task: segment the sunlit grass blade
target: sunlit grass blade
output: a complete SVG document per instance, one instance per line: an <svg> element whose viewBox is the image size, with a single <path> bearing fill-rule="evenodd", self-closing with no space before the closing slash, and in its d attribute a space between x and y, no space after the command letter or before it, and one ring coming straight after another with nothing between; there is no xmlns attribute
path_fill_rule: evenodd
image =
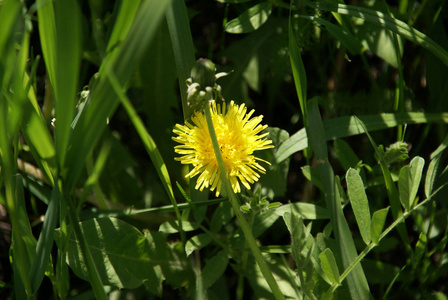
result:
<svg viewBox="0 0 448 300"><path fill-rule="evenodd" d="M145 55L145 51L155 32L164 14L165 9L171 1L144 1L139 7L132 24L126 36L119 42L115 46L103 62L103 66L100 69L99 78L89 95L88 101L79 118L73 126L74 127L71 140L71 146L67 153L66 168L67 184L72 188L83 168L83 164L79 163L84 161L100 137L106 125L107 118L111 116L118 105L119 100L105 73L105 69L112 70L116 75L119 82L120 86L124 86L132 75L142 55Z"/></svg>
<svg viewBox="0 0 448 300"><path fill-rule="evenodd" d="M324 191L325 200L330 214L330 219L335 233L336 241L340 252L343 268L347 268L358 256L351 232L342 210L341 203L336 187L335 176L332 168L328 160L327 139L323 123L320 114L317 100L311 100L309 104L309 126L307 130L310 134L310 143L314 150L315 156L318 163L318 168L320 172ZM347 281L350 293L353 299L368 299L370 295L369 285L361 265L357 265L347 277Z"/></svg>
<svg viewBox="0 0 448 300"><path fill-rule="evenodd" d="M184 119L188 119L193 112L193 110L187 105L186 81L190 76L190 72L195 62L195 52L185 3L183 0L173 0L171 4L166 11L166 17L175 58L182 104Z"/></svg>
<svg viewBox="0 0 448 300"><path fill-rule="evenodd" d="M118 80L110 70L107 74L112 86L129 116L130 119L141 139L154 165L160 179L171 202L175 210L176 215L180 223L181 233L184 243L185 241L185 237L182 228L182 219L179 211L177 207L177 203L173 191L171 182L168 171L161 155L153 139L149 134L140 118L125 93L123 88L119 84Z"/></svg>
<svg viewBox="0 0 448 300"><path fill-rule="evenodd" d="M428 50L441 60L444 64L448 66L448 52L441 46L435 42L426 35L405 23L395 18L386 15L381 12L367 8L342 4L320 3L322 2L312 3L311 2L307 4L313 8L335 12L339 14L360 18L366 21L389 30Z"/></svg>
<svg viewBox="0 0 448 300"><path fill-rule="evenodd" d="M55 101L55 111L57 124L55 127L55 138L58 162L61 167L64 163L65 155L69 142L70 134L70 126L74 116L78 83L81 55L81 13L77 1L73 0L68 0L54 3L50 1L37 1L38 11L39 30L45 62L47 66L47 70L54 93Z"/></svg>
<svg viewBox="0 0 448 300"><path fill-rule="evenodd" d="M53 245L53 236L57 221L59 217L58 211L59 205L59 194L55 186L52 193L49 205L45 214L45 218L43 224L42 230L39 236L37 243L36 254L35 258L32 263L29 275L32 285L34 291L37 291L39 288L43 279L45 272L49 264L50 256Z"/></svg>
<svg viewBox="0 0 448 300"><path fill-rule="evenodd" d="M371 115L355 117L356 116L347 116L323 121L327 140L330 140L344 137L358 135L366 132L366 130L373 131L394 127L405 124L416 124L440 122L448 123L448 113L418 113L413 112L409 113L399 113L395 114L389 113L384 113L377 115ZM308 147L309 143L307 133L305 129L302 129L292 135L280 145L275 154L277 161L280 162L286 159L291 155ZM357 122L358 117L363 123L364 127L359 126Z"/></svg>

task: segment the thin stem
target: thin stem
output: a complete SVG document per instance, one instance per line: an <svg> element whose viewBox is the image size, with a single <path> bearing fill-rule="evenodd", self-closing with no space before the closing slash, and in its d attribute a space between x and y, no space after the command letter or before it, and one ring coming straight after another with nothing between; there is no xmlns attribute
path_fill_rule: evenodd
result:
<svg viewBox="0 0 448 300"><path fill-rule="evenodd" d="M249 247L259 267L273 294L276 299L285 299L271 271L265 261L253 235L250 227L240 209L239 203L237 198L231 187L223 161L214 129L210 111L210 106L206 104L205 111L206 119L214 150L219 167L223 189L227 194L234 211Z"/></svg>
<svg viewBox="0 0 448 300"><path fill-rule="evenodd" d="M342 282L348 275L366 255L374 248L378 245L380 241L388 235L390 231L391 231L399 224L405 219L415 210L422 206L431 200L437 192L441 190L445 186L443 185L438 189L431 195L426 199L421 202L410 210L405 212L400 216L385 230L381 234L378 239L378 243L371 242L343 272L340 277L340 282ZM329 292L332 293L341 285L335 283L330 287Z"/></svg>

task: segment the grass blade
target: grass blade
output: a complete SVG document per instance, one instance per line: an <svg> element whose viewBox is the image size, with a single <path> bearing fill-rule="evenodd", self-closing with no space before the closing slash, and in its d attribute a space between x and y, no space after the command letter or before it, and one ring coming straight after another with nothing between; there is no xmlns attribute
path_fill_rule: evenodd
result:
<svg viewBox="0 0 448 300"><path fill-rule="evenodd" d="M401 36L418 45L423 47L433 53L437 57L446 65L448 66L448 52L441 46L435 42L426 35L405 23L395 18L393 18L382 13L374 10L357 6L353 6L341 4L333 4L316 2L318 3L308 3L308 5L314 8L324 10L335 12L339 14L360 18L364 20L380 27L385 28Z"/></svg>
<svg viewBox="0 0 448 300"><path fill-rule="evenodd" d="M170 34L171 41L175 58L182 103L183 113L185 120L189 118L193 111L187 104L187 92L186 81L190 76L190 72L195 62L195 52L187 14L185 2L182 0L173 0L171 5L166 9L166 17Z"/></svg>
<svg viewBox="0 0 448 300"><path fill-rule="evenodd" d="M124 86L132 75L140 59L145 53L147 46L154 34L164 14L165 9L170 2L168 1L145 1L141 5L127 34L120 43L119 41L103 62L100 71L99 79L90 93L88 101L80 114L79 118L73 125L74 128L72 133L71 146L67 153L66 168L67 183L73 187L83 167L80 162L85 161L87 156L98 140L106 125L107 118L111 116L119 102L118 98L106 75L105 70L110 68L116 75L119 82L120 86Z"/></svg>
<svg viewBox="0 0 448 300"><path fill-rule="evenodd" d="M357 117L355 116L346 116L334 119L326 120L323 122L327 140L329 140L361 134L367 131L373 131L395 127L399 125L410 124L417 124L439 122L448 123L448 113L414 113L385 113L377 115L370 115ZM308 147L309 143L306 130L303 128L291 136L280 145L275 154L277 162L281 162L296 152L300 151ZM364 127L359 126L357 119L363 121Z"/></svg>
<svg viewBox="0 0 448 300"><path fill-rule="evenodd" d="M317 100L311 100L309 108L309 123L308 132L313 132L310 135L310 141L315 153L315 157L318 163L318 168L320 172L324 191L325 198L330 215L330 219L334 230L338 247L340 251L341 259L344 269L350 266L358 256L354 242L349 227L342 211L340 199L336 190L335 176L332 168L328 161L328 152L326 142L326 137L324 127L319 110ZM370 296L370 290L362 267L359 263L347 277L347 282L352 299L368 299Z"/></svg>

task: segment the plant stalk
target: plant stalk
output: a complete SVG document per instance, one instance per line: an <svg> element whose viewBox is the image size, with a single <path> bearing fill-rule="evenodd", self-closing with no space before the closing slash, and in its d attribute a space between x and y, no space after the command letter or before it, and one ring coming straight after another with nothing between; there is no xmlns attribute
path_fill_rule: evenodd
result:
<svg viewBox="0 0 448 300"><path fill-rule="evenodd" d="M285 299L271 271L265 261L253 235L250 227L240 209L239 202L234 192L231 187L229 179L227 178L227 174L219 147L212 120L210 111L210 107L208 104L204 107L207 123L213 146L215 154L219 167L223 187L229 199L244 235L247 243L260 269L272 292L276 300Z"/></svg>

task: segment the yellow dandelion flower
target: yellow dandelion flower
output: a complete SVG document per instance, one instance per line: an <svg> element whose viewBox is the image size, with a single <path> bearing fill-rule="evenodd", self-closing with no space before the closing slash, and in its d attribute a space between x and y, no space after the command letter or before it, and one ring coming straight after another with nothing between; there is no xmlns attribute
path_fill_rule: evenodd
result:
<svg viewBox="0 0 448 300"><path fill-rule="evenodd" d="M259 124L264 116L251 117L255 111L253 110L246 114L247 110L244 104L236 105L232 100L226 112L226 104L217 104L213 101L211 105L211 115L218 142L226 170L233 190L238 194L241 190L240 183L250 190L250 184L258 181L260 172L264 174L266 170L257 161L269 162L253 156L254 151L273 148L272 141L266 138L268 133L258 134L268 126ZM210 187L211 191L216 190L216 197L221 193L222 182L217 161L215 155L204 112L196 112L191 118L192 124L187 121L185 125L176 124L173 132L178 135L172 139L182 145L175 146L175 152L183 156L174 158L184 164L193 164L193 169L185 176L192 178L199 175L195 188L202 190Z"/></svg>

